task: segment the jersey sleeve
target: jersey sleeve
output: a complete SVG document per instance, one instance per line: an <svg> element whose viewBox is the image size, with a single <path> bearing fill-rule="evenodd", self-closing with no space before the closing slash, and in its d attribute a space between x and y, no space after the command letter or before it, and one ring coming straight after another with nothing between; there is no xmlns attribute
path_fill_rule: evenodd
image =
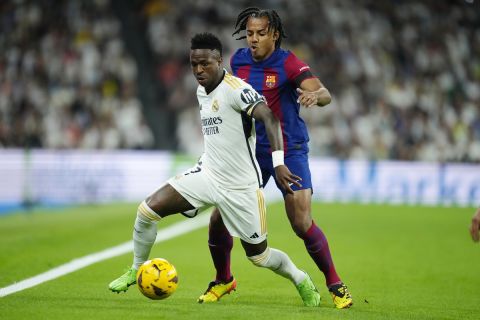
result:
<svg viewBox="0 0 480 320"><path fill-rule="evenodd" d="M291 51L288 56L285 60L285 65L284 65L286 72L288 80L295 83L299 87L302 82L307 79L311 78L315 78L311 71L309 66L294 55Z"/></svg>
<svg viewBox="0 0 480 320"><path fill-rule="evenodd" d="M238 111L243 111L247 113L247 115L251 117L256 106L261 102L266 103L264 97L260 94L248 84L242 81L242 85L238 89L232 90L232 97L234 101L234 105L235 105Z"/></svg>

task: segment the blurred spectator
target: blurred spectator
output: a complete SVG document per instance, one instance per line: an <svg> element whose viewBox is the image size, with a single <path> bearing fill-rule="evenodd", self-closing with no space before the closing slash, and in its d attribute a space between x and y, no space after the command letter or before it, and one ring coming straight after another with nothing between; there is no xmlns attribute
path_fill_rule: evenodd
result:
<svg viewBox="0 0 480 320"><path fill-rule="evenodd" d="M474 1L394 1L354 0L338 1L333 0L292 2L287 0L218 2L212 0L186 1L150 0L144 2L144 12L148 20L148 32L152 49L157 58L158 80L169 89L168 107L178 113L178 138L180 151L196 154L201 144L197 115L198 111L187 60L190 36L199 31L210 31L218 34L226 45L225 66L234 49L245 45L244 40L236 41L231 35L237 15L244 8L251 5L276 9L284 22L288 37L284 44L315 69L334 96L333 104L323 109L301 110L310 129L311 153L316 155L356 159L391 159L433 161L480 161L480 5ZM198 139L185 139L186 134L191 137L197 132Z"/></svg>
<svg viewBox="0 0 480 320"><path fill-rule="evenodd" d="M112 149L121 148L149 148L153 146L153 137L143 118L142 107L135 95L135 85L137 70L135 61L126 53L119 35L119 21L110 13L109 2L104 0L67 1L10 1L0 2L0 92L0 147L85 148L89 149L98 148Z"/></svg>
<svg viewBox="0 0 480 320"><path fill-rule="evenodd" d="M197 155L202 150L202 139L195 93L196 83L191 74L188 58L190 37L197 32L209 31L219 35L223 42L226 68L233 50L246 44L244 40L237 41L231 35L237 15L243 8L251 5L276 9L283 20L288 36L284 44L308 63L320 77L333 96L332 104L323 109L301 110L309 127L311 154L349 159L390 159L432 161L480 162L480 1L421 1L327 0L319 1L257 0L216 1L212 0L136 0L134 6L142 9L135 17L142 20L155 60L152 71L156 78L158 90L167 96L157 103L177 117L176 133L177 150ZM112 13L110 0L58 1L7 0L0 2L0 135L0 147L89 148L149 148L155 144L150 128L145 124L143 108L136 92L137 65L126 51L119 33L119 21Z"/></svg>

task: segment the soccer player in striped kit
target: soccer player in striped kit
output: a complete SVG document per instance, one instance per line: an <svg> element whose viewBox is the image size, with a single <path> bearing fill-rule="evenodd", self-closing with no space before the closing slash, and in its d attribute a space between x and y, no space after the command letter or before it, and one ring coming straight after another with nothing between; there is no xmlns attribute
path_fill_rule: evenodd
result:
<svg viewBox="0 0 480 320"><path fill-rule="evenodd" d="M336 308L342 309L350 307L353 303L350 293L336 272L325 235L312 219L311 212L312 186L308 160L308 132L305 124L299 115L300 107L326 106L331 100L330 93L312 73L309 66L300 60L291 52L281 48L282 38L286 37L281 20L275 10L252 8L246 9L239 14L236 22L234 36L245 30L246 34L236 40L246 39L248 47L237 50L231 58L231 67L234 75L249 83L256 91L265 97L269 107L281 123L285 156L285 163L294 174L301 177L301 186L292 186L293 194L288 194L275 179L277 186L284 195L286 212L294 232L304 241L308 253L325 276L327 285ZM213 302L219 300L235 282L230 270L230 254L233 244L232 239L225 227L219 213L216 209L211 217L209 229L209 245L213 261L217 272L214 286L210 285L206 292L199 298L199 302ZM256 122L257 137L256 156L261 169L264 185L276 174L272 165L271 150L264 126L261 122Z"/></svg>

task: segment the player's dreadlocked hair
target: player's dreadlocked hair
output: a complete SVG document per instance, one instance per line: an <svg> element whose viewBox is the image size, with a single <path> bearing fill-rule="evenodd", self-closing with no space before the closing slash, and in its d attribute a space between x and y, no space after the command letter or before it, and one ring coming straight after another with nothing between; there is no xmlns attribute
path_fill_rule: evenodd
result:
<svg viewBox="0 0 480 320"><path fill-rule="evenodd" d="M218 50L220 54L221 57L222 55L222 46L221 42L215 35L211 33L206 32L204 33L200 33L195 35L191 40L191 50L198 49L205 49Z"/></svg>
<svg viewBox="0 0 480 320"><path fill-rule="evenodd" d="M283 28L282 22L279 16L275 10L271 9L260 9L256 7L250 7L245 9L238 15L237 20L235 26L235 32L231 35L233 36L237 34L246 29L247 22L249 17L253 17L258 18L263 17L267 17L269 24L268 31L273 30L274 32L277 31L279 32L279 37L276 41L275 46L278 49L281 45L282 38L286 38L287 36ZM241 36L235 40L241 40L246 38L246 36Z"/></svg>

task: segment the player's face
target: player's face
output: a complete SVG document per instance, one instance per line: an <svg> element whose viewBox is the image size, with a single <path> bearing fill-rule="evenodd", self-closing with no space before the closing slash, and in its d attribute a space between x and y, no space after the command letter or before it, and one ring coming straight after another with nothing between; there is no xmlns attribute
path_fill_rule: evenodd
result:
<svg viewBox="0 0 480 320"><path fill-rule="evenodd" d="M205 49L195 49L190 51L190 60L192 71L199 84L204 87L208 89L217 84L223 74L222 66L222 58L217 50Z"/></svg>
<svg viewBox="0 0 480 320"><path fill-rule="evenodd" d="M254 60L259 61L263 60L267 58L272 54L275 49L275 43L278 38L279 33L268 29L269 25L269 21L267 17L250 17L247 22L246 29L246 36L247 42L252 54Z"/></svg>

